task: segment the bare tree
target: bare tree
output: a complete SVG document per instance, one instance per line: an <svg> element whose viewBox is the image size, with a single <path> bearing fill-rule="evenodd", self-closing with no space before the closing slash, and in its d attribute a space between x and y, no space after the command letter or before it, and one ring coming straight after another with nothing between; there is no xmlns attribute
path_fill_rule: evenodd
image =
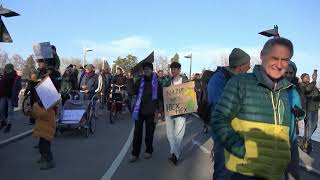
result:
<svg viewBox="0 0 320 180"><path fill-rule="evenodd" d="M0 69L1 67L4 68L5 64L9 63L10 61L10 60L7 53L5 52L1 52L0 55Z"/></svg>
<svg viewBox="0 0 320 180"><path fill-rule="evenodd" d="M165 56L157 56L155 59L155 64L154 62L155 66L155 69L158 70L166 70L168 69L169 59Z"/></svg>
<svg viewBox="0 0 320 180"><path fill-rule="evenodd" d="M220 64L218 65L223 66L228 66L229 64L229 60L228 55L224 53L225 54L221 54L220 57L220 61L219 59Z"/></svg>
<svg viewBox="0 0 320 180"><path fill-rule="evenodd" d="M11 63L15 66L15 69L20 70L24 69L25 63L25 62L21 56L17 54L14 54L11 59Z"/></svg>
<svg viewBox="0 0 320 180"><path fill-rule="evenodd" d="M23 78L28 78L33 70L37 69L36 68L35 62L33 58L33 55L30 55L27 59L24 67L23 70L22 74Z"/></svg>
<svg viewBox="0 0 320 180"><path fill-rule="evenodd" d="M82 67L81 60L82 59L76 58L61 58L61 67L62 65L61 69L63 69L67 67L68 65L73 64L71 65L76 65L78 69L81 65Z"/></svg>

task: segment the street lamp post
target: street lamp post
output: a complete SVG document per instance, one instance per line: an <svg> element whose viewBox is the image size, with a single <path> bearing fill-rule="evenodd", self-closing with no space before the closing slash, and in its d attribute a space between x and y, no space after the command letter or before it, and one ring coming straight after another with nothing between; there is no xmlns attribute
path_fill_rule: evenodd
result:
<svg viewBox="0 0 320 180"><path fill-rule="evenodd" d="M84 54L82 66L84 67L86 59L86 53L90 51L94 51L92 49L86 48L84 45Z"/></svg>
<svg viewBox="0 0 320 180"><path fill-rule="evenodd" d="M192 64L192 52L190 55L184 56L185 58L190 59L190 65L189 78L191 80Z"/></svg>

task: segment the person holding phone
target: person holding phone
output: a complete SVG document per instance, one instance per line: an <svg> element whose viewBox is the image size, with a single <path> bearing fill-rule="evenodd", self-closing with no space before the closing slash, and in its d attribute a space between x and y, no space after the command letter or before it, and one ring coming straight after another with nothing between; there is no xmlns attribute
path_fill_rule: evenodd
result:
<svg viewBox="0 0 320 180"><path fill-rule="evenodd" d="M304 152L309 153L312 151L311 137L315 130L317 126L318 120L319 97L320 96L319 91L316 85L317 77L317 70L314 70L313 74L312 75L312 80L310 83L310 77L307 73L303 73L301 76L302 83L301 81L300 87L302 96L302 105L303 109L307 112L307 115L305 119L305 131L303 141L301 144L301 148Z"/></svg>

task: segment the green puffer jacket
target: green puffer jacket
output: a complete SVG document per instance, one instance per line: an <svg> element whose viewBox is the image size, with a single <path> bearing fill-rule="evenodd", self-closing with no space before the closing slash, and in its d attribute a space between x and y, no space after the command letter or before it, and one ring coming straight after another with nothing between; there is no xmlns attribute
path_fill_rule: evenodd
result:
<svg viewBox="0 0 320 180"><path fill-rule="evenodd" d="M253 72L249 74L243 74L236 76L229 80L225 88L222 96L214 111L211 115L211 127L215 136L225 146L225 160L226 168L232 171L249 176L261 177L269 180L278 179L285 170L290 159L289 131L291 112L290 103L288 97L288 88L292 85L286 79L282 79L274 86L272 81L265 73L261 66L255 66Z"/></svg>
<svg viewBox="0 0 320 180"><path fill-rule="evenodd" d="M159 77L159 82L161 86L162 87L166 87L170 86L170 78L168 77L161 77L160 79Z"/></svg>

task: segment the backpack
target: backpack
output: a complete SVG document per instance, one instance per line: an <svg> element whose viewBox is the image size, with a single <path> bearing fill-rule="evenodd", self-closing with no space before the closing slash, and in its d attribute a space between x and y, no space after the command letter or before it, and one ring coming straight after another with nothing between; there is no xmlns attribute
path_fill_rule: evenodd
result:
<svg viewBox="0 0 320 180"><path fill-rule="evenodd" d="M209 81L214 74L220 69L221 69L227 81L232 77L231 73L224 69L224 67L217 67L219 68L215 71L205 70L200 80L201 80L201 88L202 86L201 92L201 96L200 101L198 105L198 114L202 120L203 119L206 123L209 123L210 119L211 111L211 105L209 104L208 97L207 84L208 86Z"/></svg>

